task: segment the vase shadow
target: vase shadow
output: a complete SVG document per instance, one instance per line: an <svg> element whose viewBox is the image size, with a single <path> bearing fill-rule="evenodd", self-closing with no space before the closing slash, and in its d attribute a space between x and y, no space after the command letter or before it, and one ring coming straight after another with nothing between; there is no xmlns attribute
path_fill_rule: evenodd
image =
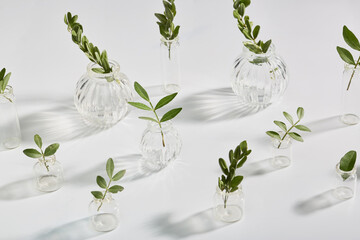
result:
<svg viewBox="0 0 360 240"><path fill-rule="evenodd" d="M281 169L283 168L273 166L272 162L273 160L273 158L265 158L267 159L259 160L261 161L252 162L243 166L243 167L236 171L240 174L246 177L251 176L255 176L264 175Z"/></svg>
<svg viewBox="0 0 360 240"><path fill-rule="evenodd" d="M29 198L37 196L44 194L44 193L36 189L35 180L32 178L27 178L29 179L25 179L10 183L3 186L0 186L0 200L6 200L10 201L13 200L17 200Z"/></svg>
<svg viewBox="0 0 360 240"><path fill-rule="evenodd" d="M175 239L185 238L194 235L210 232L215 230L226 226L230 224L230 223L221 222L213 218L212 208L210 208L187 217L185 219L178 221L173 221L171 218L171 214L166 214L162 215L157 218L153 219L150 224L153 228L158 228L155 233L158 236L163 235L171 237Z"/></svg>
<svg viewBox="0 0 360 240"><path fill-rule="evenodd" d="M338 115L337 116L333 116L320 119L310 122L306 123L305 125L311 129L312 133L312 134L325 132L333 130L340 128L344 128L350 126L341 122L340 117L342 116Z"/></svg>

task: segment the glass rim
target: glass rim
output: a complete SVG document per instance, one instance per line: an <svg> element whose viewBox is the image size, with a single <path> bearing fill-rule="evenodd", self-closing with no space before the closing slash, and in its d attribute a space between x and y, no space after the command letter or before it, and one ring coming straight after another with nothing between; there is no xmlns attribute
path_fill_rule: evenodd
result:
<svg viewBox="0 0 360 240"><path fill-rule="evenodd" d="M354 70L356 72L360 71L360 66L357 66L357 68L355 68L355 65L347 64L349 63L344 63L344 69L347 70Z"/></svg>
<svg viewBox="0 0 360 240"><path fill-rule="evenodd" d="M227 193L224 189L222 192L217 184L216 186L216 192L221 194L225 194L232 195L238 193L242 193L242 184L241 184L237 187L239 187L236 191Z"/></svg>
<svg viewBox="0 0 360 240"><path fill-rule="evenodd" d="M269 47L267 52L265 53L260 53L258 54L251 51L244 45L243 46L243 52L250 54L253 56L260 57L268 57L274 54L275 52L276 47L275 46L272 42L271 45ZM245 41L242 43L248 43L246 42L253 43L252 41L251 41Z"/></svg>
<svg viewBox="0 0 360 240"><path fill-rule="evenodd" d="M356 174L357 168L356 170L356 166L354 166L352 170L348 171L344 171L340 169L340 162L336 164L336 171L341 174L349 174L353 175L351 174Z"/></svg>
<svg viewBox="0 0 360 240"><path fill-rule="evenodd" d="M87 66L87 73L92 76L98 78L100 78L113 77L115 73L119 72L120 70L120 65L114 60L112 60L108 59L110 67L112 67L112 72L108 73L97 73L93 71L92 70L92 69L97 67L101 68L98 64L94 62L90 62Z"/></svg>
<svg viewBox="0 0 360 240"><path fill-rule="evenodd" d="M0 93L0 95L5 95L14 93L13 92L13 87L11 85L7 85L3 93Z"/></svg>
<svg viewBox="0 0 360 240"><path fill-rule="evenodd" d="M163 36L160 38L161 42L168 43L172 43L180 41L179 40L179 36L178 36L175 38L171 40L169 40L165 39Z"/></svg>

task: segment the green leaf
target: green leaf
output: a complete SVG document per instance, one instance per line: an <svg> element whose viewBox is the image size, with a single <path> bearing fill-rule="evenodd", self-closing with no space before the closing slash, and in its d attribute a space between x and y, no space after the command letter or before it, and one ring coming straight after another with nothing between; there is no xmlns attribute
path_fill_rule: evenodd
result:
<svg viewBox="0 0 360 240"><path fill-rule="evenodd" d="M92 71L96 73L103 74L105 73L104 69L100 68L92 68Z"/></svg>
<svg viewBox="0 0 360 240"><path fill-rule="evenodd" d="M156 104L155 109L155 110L159 109L164 106L166 105L174 99L178 93L173 93L173 94L166 96L163 98Z"/></svg>
<svg viewBox="0 0 360 240"><path fill-rule="evenodd" d="M111 179L113 175L114 169L114 162L112 158L110 158L107 160L106 167L106 171L109 178Z"/></svg>
<svg viewBox="0 0 360 240"><path fill-rule="evenodd" d="M354 150L348 152L341 158L340 163L340 170L348 172L348 171L352 171L355 165L356 161L357 155L356 151L352 151Z"/></svg>
<svg viewBox="0 0 360 240"><path fill-rule="evenodd" d="M3 81L3 85L2 87L3 89L2 88L3 92L6 88L6 87L8 84L11 74L12 73L9 73L4 77Z"/></svg>
<svg viewBox="0 0 360 240"><path fill-rule="evenodd" d="M139 119L152 121L157 123L159 122L155 119L150 117L145 117L141 116L140 118L139 116Z"/></svg>
<svg viewBox="0 0 360 240"><path fill-rule="evenodd" d="M228 173L229 173L227 165L224 159L223 158L219 158L219 164L221 169L226 176Z"/></svg>
<svg viewBox="0 0 360 240"><path fill-rule="evenodd" d="M0 72L0 80L3 80L4 76L5 76L6 70L4 67Z"/></svg>
<svg viewBox="0 0 360 240"><path fill-rule="evenodd" d="M256 39L258 35L260 30L260 26L258 25L254 28L253 32L253 36L255 40Z"/></svg>
<svg viewBox="0 0 360 240"><path fill-rule="evenodd" d="M346 43L352 48L358 51L360 51L360 45L359 41L355 35L345 26L343 26L343 37Z"/></svg>
<svg viewBox="0 0 360 240"><path fill-rule="evenodd" d="M240 148L242 152L246 152L247 150L247 142L246 141L242 141L239 146L240 146Z"/></svg>
<svg viewBox="0 0 360 240"><path fill-rule="evenodd" d="M235 151L231 150L229 152L229 160L231 164L232 162L232 161L234 158L234 152Z"/></svg>
<svg viewBox="0 0 360 240"><path fill-rule="evenodd" d="M304 114L304 109L301 107L300 106L297 110L297 115L299 120L303 118Z"/></svg>
<svg viewBox="0 0 360 240"><path fill-rule="evenodd" d="M242 3L246 6L244 7L248 7L250 5L251 1L252 0L240 0L240 3Z"/></svg>
<svg viewBox="0 0 360 240"><path fill-rule="evenodd" d="M243 176L236 176L231 180L230 185L230 187L233 188L238 187L238 185L242 182L243 178Z"/></svg>
<svg viewBox="0 0 360 240"><path fill-rule="evenodd" d="M285 132L287 131L287 128L285 123L280 121L274 121L274 123L278 126Z"/></svg>
<svg viewBox="0 0 360 240"><path fill-rule="evenodd" d="M298 130L310 132L312 131L307 127L303 125L296 125L295 128L297 128Z"/></svg>
<svg viewBox="0 0 360 240"><path fill-rule="evenodd" d="M281 140L281 138L279 134L280 133L278 133L274 131L267 131L266 134L271 137L276 139Z"/></svg>
<svg viewBox="0 0 360 240"><path fill-rule="evenodd" d="M231 188L230 192L236 192L234 191L238 190L238 187L233 187L235 188Z"/></svg>
<svg viewBox="0 0 360 240"><path fill-rule="evenodd" d="M272 40L267 40L269 41L265 42L261 48L262 48L263 53L266 53L268 50L271 44Z"/></svg>
<svg viewBox="0 0 360 240"><path fill-rule="evenodd" d="M38 158L42 157L42 154L38 151L35 149L25 149L23 152L25 155L31 158Z"/></svg>
<svg viewBox="0 0 360 240"><path fill-rule="evenodd" d="M152 110L150 107L142 103L138 102L129 102L127 103L137 108L150 111Z"/></svg>
<svg viewBox="0 0 360 240"><path fill-rule="evenodd" d="M234 153L234 157L235 159L239 159L240 157L241 152L240 149L240 145L238 145L235 149Z"/></svg>
<svg viewBox="0 0 360 240"><path fill-rule="evenodd" d="M182 109L183 108L175 108L177 109L173 109L164 114L160 121L160 122L164 122L168 121L172 119L178 115Z"/></svg>
<svg viewBox="0 0 360 240"><path fill-rule="evenodd" d="M114 181L118 181L119 180L125 175L126 171L127 170L122 170L118 172L113 176L112 180Z"/></svg>
<svg viewBox="0 0 360 240"><path fill-rule="evenodd" d="M283 114L287 120L288 120L291 125L293 125L293 120L292 116L288 113L284 111Z"/></svg>
<svg viewBox="0 0 360 240"><path fill-rule="evenodd" d="M115 185L111 187L110 187L108 191L112 193L115 193L123 191L125 189L121 186L119 185Z"/></svg>
<svg viewBox="0 0 360 240"><path fill-rule="evenodd" d="M355 65L355 63L354 59L352 55L347 49L339 47L338 45L337 48L336 47L338 53L342 59L342 60L351 65Z"/></svg>
<svg viewBox="0 0 360 240"><path fill-rule="evenodd" d="M103 197L103 193L99 191L92 191L91 194L97 199L102 199Z"/></svg>
<svg viewBox="0 0 360 240"><path fill-rule="evenodd" d="M137 82L134 83L134 88L137 93L138 93L140 97L147 101L149 101L149 97L148 94L144 88Z"/></svg>
<svg viewBox="0 0 360 240"><path fill-rule="evenodd" d="M245 13L245 5L242 3L241 3L238 9L238 13L243 17Z"/></svg>
<svg viewBox="0 0 360 240"><path fill-rule="evenodd" d="M41 138L37 133L34 137L34 141L39 148L41 149L42 147L42 139Z"/></svg>
<svg viewBox="0 0 360 240"><path fill-rule="evenodd" d="M167 21L166 17L162 14L158 13L155 13L155 15L160 21L160 22L165 24Z"/></svg>
<svg viewBox="0 0 360 240"><path fill-rule="evenodd" d="M53 143L55 144L52 144L45 149L44 156L51 156L55 154L59 147L59 144L57 143Z"/></svg>
<svg viewBox="0 0 360 240"><path fill-rule="evenodd" d="M241 161L240 161L236 167L237 168L241 168L247 160L247 159L246 155L245 157L243 157Z"/></svg>
<svg viewBox="0 0 360 240"><path fill-rule="evenodd" d="M104 188L102 189L106 189L107 188L107 184L105 179L101 176L97 176L96 181L99 187Z"/></svg>
<svg viewBox="0 0 360 240"><path fill-rule="evenodd" d="M244 46L248 48L251 51L257 54L261 54L262 53L262 49L257 45L251 42L243 42Z"/></svg>
<svg viewBox="0 0 360 240"><path fill-rule="evenodd" d="M174 30L170 39L171 40L175 39L178 35L180 27L181 26L176 26Z"/></svg>
<svg viewBox="0 0 360 240"><path fill-rule="evenodd" d="M295 132L291 132L289 133L288 133L290 137L297 141L303 142L303 141L302 137L297 133Z"/></svg>

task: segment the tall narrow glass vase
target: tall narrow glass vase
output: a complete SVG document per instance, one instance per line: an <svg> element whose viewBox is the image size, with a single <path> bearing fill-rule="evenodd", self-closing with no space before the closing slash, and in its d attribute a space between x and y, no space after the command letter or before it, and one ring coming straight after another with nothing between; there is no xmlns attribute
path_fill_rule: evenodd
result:
<svg viewBox="0 0 360 240"><path fill-rule="evenodd" d="M360 121L360 103L359 105L360 97L360 71L359 67L355 68L353 65L345 64L342 80L342 114L341 119L343 123L350 125L358 124Z"/></svg>
<svg viewBox="0 0 360 240"><path fill-rule="evenodd" d="M170 93L179 92L181 88L180 87L180 79L179 56L179 46L180 46L178 37L172 40L167 40L161 37L161 46L160 44L161 52L162 69L163 75L163 87L165 92Z"/></svg>

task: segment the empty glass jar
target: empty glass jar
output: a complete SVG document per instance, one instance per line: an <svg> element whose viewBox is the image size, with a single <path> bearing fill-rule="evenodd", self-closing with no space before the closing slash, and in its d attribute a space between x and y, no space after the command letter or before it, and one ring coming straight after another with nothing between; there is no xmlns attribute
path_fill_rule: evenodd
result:
<svg viewBox="0 0 360 240"><path fill-rule="evenodd" d="M291 164L292 152L292 139L291 139L288 134L283 140L277 140L279 139L272 138L272 157L273 155L271 162L272 166L276 168L282 168L287 167ZM285 133L281 131L277 133L279 133L282 139Z"/></svg>
<svg viewBox="0 0 360 240"><path fill-rule="evenodd" d="M213 208L214 217L219 220L226 222L233 222L238 221L243 217L244 201L244 194L243 194L241 185L240 185L238 190L234 191L235 192L228 193L224 190L225 191L221 191L217 186L216 191L214 197L214 210Z"/></svg>
<svg viewBox="0 0 360 240"><path fill-rule="evenodd" d="M167 166L170 161L175 160L178 156L181 150L182 144L178 131L174 128L171 121L161 123L162 127L161 129L158 124L152 121L148 121L148 126L143 133L141 141L140 146L145 166L146 167L151 170L159 170Z"/></svg>
<svg viewBox="0 0 360 240"><path fill-rule="evenodd" d="M91 201L89 205L90 221L94 229L101 232L105 232L114 230L118 226L120 209L119 205L117 201L113 199L111 193L107 192L104 199L99 199L95 198Z"/></svg>
<svg viewBox="0 0 360 240"><path fill-rule="evenodd" d="M43 158L39 158L37 163L34 166L34 170L36 177L36 185L38 189L39 190L43 192L52 192L57 190L62 187L63 183L63 169L61 163L57 161L55 155L54 155L47 157Z"/></svg>
<svg viewBox="0 0 360 240"><path fill-rule="evenodd" d="M265 107L273 103L280 101L288 85L288 72L285 62L275 52L275 47L273 43L265 54L256 54L252 52L244 46L242 54L236 60L234 66L234 72L232 82L232 88L235 94L239 97L240 101L250 106L259 107L257 106Z"/></svg>
<svg viewBox="0 0 360 240"><path fill-rule="evenodd" d="M355 194L356 184L357 180L356 167L355 167L350 171L342 171L340 168L340 164L339 162L336 166L336 177L337 182L336 183L336 187L333 192L336 197L342 200L344 200L352 198Z"/></svg>
<svg viewBox="0 0 360 240"><path fill-rule="evenodd" d="M163 75L163 85L165 92L169 93L180 92L180 79L179 56L179 45L180 47L178 36L176 38L172 40L167 40L161 37L161 46L160 44Z"/></svg>
<svg viewBox="0 0 360 240"><path fill-rule="evenodd" d="M0 124L0 150L8 149L12 149L18 147L21 142L21 134L18 116L17 113L15 101L15 98L12 87L8 85L5 90L4 93L0 93L0 107L1 111Z"/></svg>
<svg viewBox="0 0 360 240"><path fill-rule="evenodd" d="M109 61L109 63L112 68L112 72L104 74L96 73L91 69L101 67L95 63L90 63L87 68L87 73L83 75L77 84L74 98L74 102L77 109L87 124L98 127L109 127L115 124L126 116L129 110L127 102L133 100L133 93L128 79L125 74L121 73L119 64L114 61Z"/></svg>

